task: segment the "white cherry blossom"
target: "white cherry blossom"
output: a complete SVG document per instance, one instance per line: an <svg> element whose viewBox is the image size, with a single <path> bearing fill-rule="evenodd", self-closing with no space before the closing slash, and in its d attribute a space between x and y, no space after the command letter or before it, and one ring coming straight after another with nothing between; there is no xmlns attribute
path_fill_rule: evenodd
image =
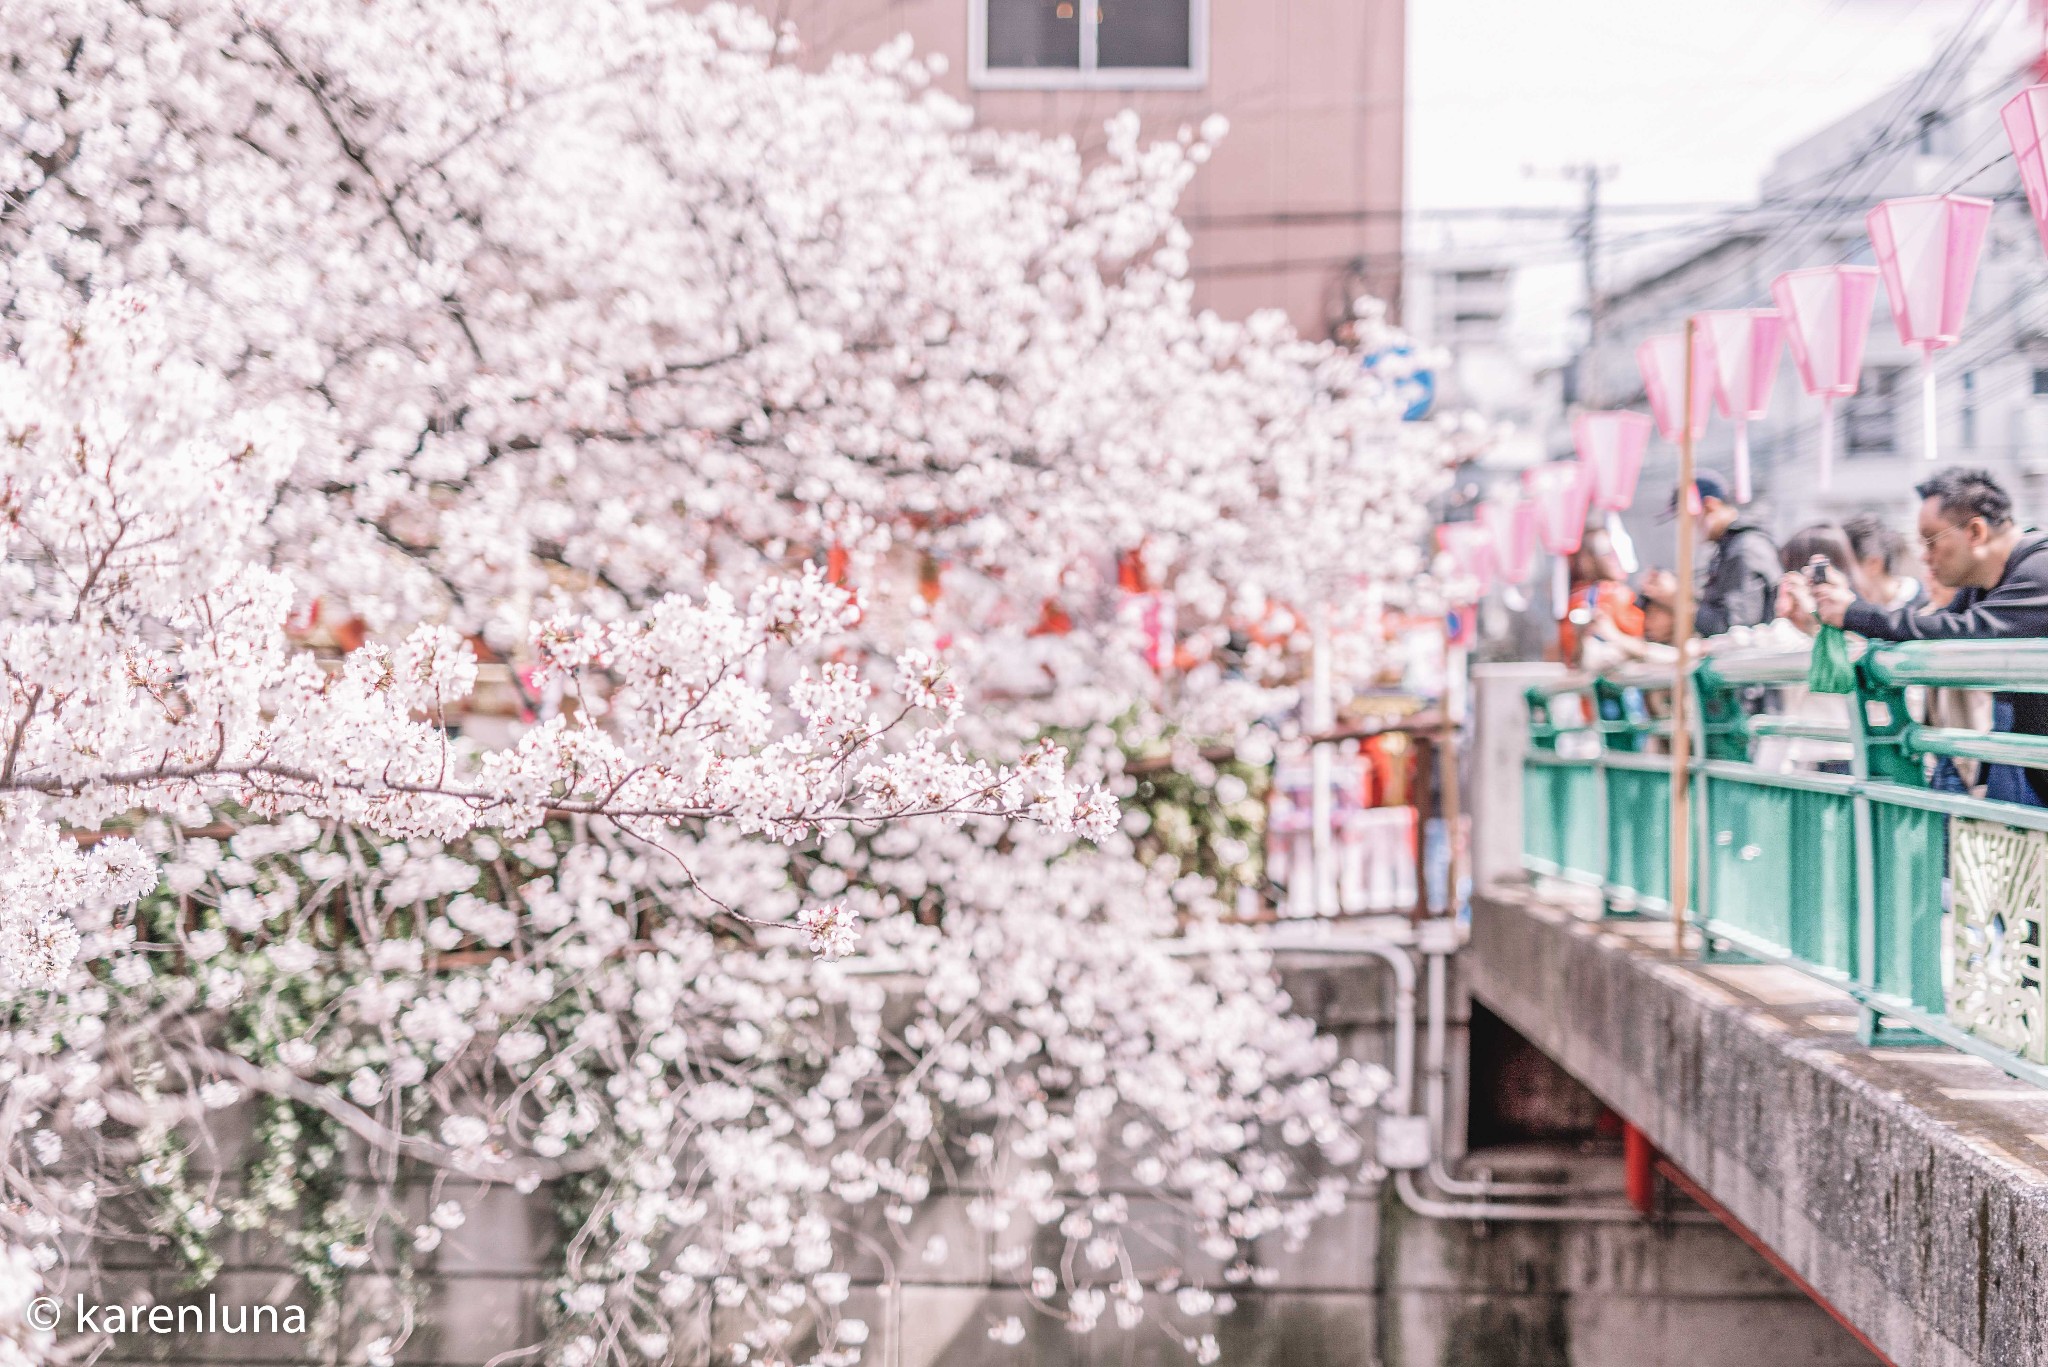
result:
<svg viewBox="0 0 2048 1367"><path fill-rule="evenodd" d="M430 1269L486 1183L552 1192L579 1225L557 1270L550 1361L618 1363L707 1350L852 1363L866 1341L843 1268L879 1250L890 1277L948 1258L915 1218L951 1174L1005 1277L1074 1328L1140 1322L1120 1164L1237 1278L1254 1240L1295 1237L1375 1178L1359 1139L1384 1080L1295 1016L1251 933L1222 924L1216 886L1125 836L1126 757L1147 750L1198 776L1204 745L1271 758L1258 719L1286 705L1318 601L1343 624L1417 574L1425 504L1466 435L1399 419L1399 396L1351 350L1295 337L1277 313L1233 323L1193 310L1177 198L1224 128L1146 130L1120 115L1089 165L1065 142L977 128L906 44L820 65L758 14L603 0L13 0L0 13L0 987L16 1023L0 1036L0 1303L91 1272L96 1236L145 1237L204 1279L228 1230L270 1235L322 1296L403 1248ZM254 1116L242 1195L212 1192L186 1146L227 1108ZM319 1185L344 1148L373 1156L367 1197ZM1199 1359L1217 1350L1175 1307L1152 1317ZM392 1190L400 1168L434 1173L429 1205ZM412 1326L398 1315L369 1346L396 1361ZM1361 350L1398 340L1367 308ZM730 1340L690 1346L677 1326L707 1323Z"/></svg>

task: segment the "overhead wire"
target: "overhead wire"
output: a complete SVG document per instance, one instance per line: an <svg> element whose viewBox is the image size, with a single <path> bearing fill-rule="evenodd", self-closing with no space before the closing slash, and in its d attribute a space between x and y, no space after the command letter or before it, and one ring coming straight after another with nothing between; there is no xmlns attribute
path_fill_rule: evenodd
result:
<svg viewBox="0 0 2048 1367"><path fill-rule="evenodd" d="M1758 221L1760 215L1735 215L1723 228L1723 242L1729 230L1752 230L1765 238L1764 254L1795 261L1794 250L1840 231L1843 218L1854 209L1867 208L1889 165L1873 159L1925 135L1930 112L1951 127L1968 111L2013 88L2008 74L1957 102L1953 90L1980 59L1997 26L1972 34L1983 20L2002 12L1993 0L1981 0L1933 59L1891 99L1878 129L1848 157L1774 190L1780 201L1825 180L1852 191L1817 201L1787 224ZM2026 328L2048 324L2048 292L2037 286L2002 298L1991 313L1976 319L1972 344L1950 353L1945 367L1952 376L1959 366L1974 368L2013 353L2012 339ZM1999 131L1996 124L1951 154L1935 178L1947 194L1970 184L2012 157L2008 150L1958 175L1958 168L1975 160ZM1755 451L1762 474L1802 449L1819 431L1823 416L1818 414L1769 429ZM1701 280L1696 276L1684 280L1688 293L1709 295L1738 272L1763 273L1754 251ZM2024 364L1989 387L1973 388L1968 399L1972 405L1993 405L2033 380ZM1994 202L2024 198L2017 190L1992 194ZM1759 200L1759 210L1768 208L1772 195ZM2013 319L2011 328L1997 327L2007 316ZM1908 115L1916 115L1910 128L1901 125ZM1997 335L1986 335L1987 323Z"/></svg>
<svg viewBox="0 0 2048 1367"><path fill-rule="evenodd" d="M1846 221L1877 205L1882 181L1894 165L1886 154L1926 136L1930 127L1954 126L1968 113L2012 88L2008 74L1958 99L1955 91L1978 64L2014 0L1977 0L1967 16L1950 31L1932 58L1885 97L1878 125L1845 156L1771 188L1750 205L1606 205L1601 212L1618 216L1676 214L1679 220L1600 236L1602 255L1638 253L1664 243L1694 243L1709 251L1743 235L1758 238L1763 255L1796 262L1820 240L1841 236ZM1412 219L1494 218L1555 223L1555 230L1523 236L1520 241L1438 247L1258 263L1223 263L1198 269L1201 274L1234 274L1293 268L1400 262L1410 266L1433 257L1454 260L1482 257L1492 264L1523 268L1565 264L1577 260L1582 249L1572 235L1584 211L1568 206L1471 206L1410 213ZM1957 176L1958 169L1975 158L1999 132L1995 123L1947 156L1935 179L1956 189L1974 182L2012 156L2004 152ZM1715 270L1683 277L1688 293L1712 295L1742 273L1763 279L1773 264L1752 250ZM1683 271L1683 256L1673 256L1664 271ZM1991 195L1997 202L2022 198L2016 190ZM1999 308L2016 312L2021 301L2007 298ZM1837 258L1860 254L1857 246L1836 251ZM1814 195L1812 188L1829 185L1832 192Z"/></svg>
<svg viewBox="0 0 2048 1367"><path fill-rule="evenodd" d="M1893 94L1879 127L1851 155L1760 198L1758 208L1768 208L1778 196L1790 197L1821 183L1835 185L1841 198L1859 200L1870 198L1885 167L1877 166L1880 177L1863 176L1874 158L1922 136L1919 119L1927 113L1927 103L1946 104L1955 86L1976 62L1995 31L1995 25L1972 37L1979 24L2009 7L2013 0L1980 0L1926 66ZM1801 260L1840 225L1839 216L1822 217L1824 206L1815 206L1787 225L1775 225L1773 251L1781 260ZM1737 271L1755 270L1755 262L1743 261L1688 282L1694 290L1710 294L1724 286ZM2007 88L2002 79L1953 109L1958 115ZM1909 131L1900 124L1909 114L1916 120ZM1939 93L1930 93L1930 87L1940 85Z"/></svg>

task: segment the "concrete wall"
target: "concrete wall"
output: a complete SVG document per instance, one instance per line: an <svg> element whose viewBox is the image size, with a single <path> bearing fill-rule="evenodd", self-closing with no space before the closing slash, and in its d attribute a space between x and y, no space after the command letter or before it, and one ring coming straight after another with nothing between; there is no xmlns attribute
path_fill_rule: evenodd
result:
<svg viewBox="0 0 2048 1367"><path fill-rule="evenodd" d="M1528 738L1527 687L1564 676L1564 666L1540 661L1473 666L1471 691L1474 740L1468 756L1467 783L1473 823L1472 850L1474 886L1482 888L1499 879L1517 875L1521 871L1522 801L1521 765Z"/></svg>
<svg viewBox="0 0 2048 1367"><path fill-rule="evenodd" d="M1197 1326L1216 1334L1228 1367L1636 1367L1658 1363L1735 1367L1794 1362L1820 1367L1859 1363L1835 1327L1735 1239L1716 1227L1644 1224L1548 1227L1433 1222L1407 1213L1387 1192L1319 1226L1305 1248L1262 1247L1257 1260L1276 1274L1270 1286L1240 1292L1236 1309ZM959 1192L937 1197L907 1232L907 1248L943 1232L953 1253L941 1268L904 1256L894 1286L871 1259L850 1267L860 1284L848 1309L873 1327L865 1361L878 1367L971 1367L1007 1363L1049 1367L1165 1367L1190 1361L1152 1318L1128 1334L1108 1324L1083 1337L1032 1313L1018 1289L993 1285L990 1240L969 1227ZM421 1263L429 1289L422 1328L400 1361L475 1367L538 1336L547 1256L560 1237L545 1190L527 1197L501 1187L473 1206L468 1223ZM1386 969L1370 959L1318 953L1282 956L1292 998L1361 1058L1386 1061L1390 1032ZM126 1341L112 1359L179 1364L321 1362L312 1342L285 1336L210 1336ZM227 1245L228 1269L212 1291L223 1304L313 1302L282 1273L279 1250L238 1237ZM1500 1175L1570 1172L1580 1187L1614 1192L1620 1184L1613 1148L1588 1152L1539 1147L1487 1153L1483 1160ZM1205 1263L1156 1202L1139 1196L1133 1205L1162 1246L1133 1239L1146 1279ZM178 1276L139 1250L124 1258L110 1297L143 1285L168 1302L178 1298ZM341 1300L345 1343L360 1343L367 1314L393 1292L382 1278L356 1277ZM680 1363L708 1365L710 1324L679 1325ZM1451 1083L1462 1094L1467 999L1455 993ZM987 1327L1014 1313L1030 1327L1026 1343L1010 1350L990 1343Z"/></svg>

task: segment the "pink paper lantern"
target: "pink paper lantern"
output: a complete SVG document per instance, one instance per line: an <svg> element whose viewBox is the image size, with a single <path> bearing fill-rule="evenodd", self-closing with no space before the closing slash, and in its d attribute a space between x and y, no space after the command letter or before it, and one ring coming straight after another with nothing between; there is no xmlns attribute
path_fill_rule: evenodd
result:
<svg viewBox="0 0 2048 1367"><path fill-rule="evenodd" d="M1783 317L1774 309L1710 310L1695 316L1714 370L1717 401L1723 415L1735 420L1734 498L1740 504L1751 499L1750 457L1747 422L1766 415L1784 341Z"/></svg>
<svg viewBox="0 0 2048 1367"><path fill-rule="evenodd" d="M1561 619L1567 609L1569 593L1569 558L1581 548L1592 491L1590 471L1576 460L1547 463L1525 472L1525 486L1534 505L1537 531L1545 550L1553 556L1553 610Z"/></svg>
<svg viewBox="0 0 2048 1367"><path fill-rule="evenodd" d="M1479 522L1444 523L1437 528L1437 539L1440 550L1451 560L1454 573L1460 578L1476 581L1479 593L1484 595L1494 578L1495 558L1492 534Z"/></svg>
<svg viewBox="0 0 2048 1367"><path fill-rule="evenodd" d="M1959 339L1992 206L1989 200L1957 195L1907 197L1884 201L1869 212L1866 222L1902 343L1931 352L1953 344Z"/></svg>
<svg viewBox="0 0 2048 1367"><path fill-rule="evenodd" d="M1723 415L1735 419L1754 419L1766 416L1784 341L1784 319L1776 309L1707 310L1695 316L1706 336L1717 385L1717 403Z"/></svg>
<svg viewBox="0 0 2048 1367"><path fill-rule="evenodd" d="M1785 336L1803 385L1809 394L1824 397L1845 397L1857 393L1872 302L1879 278L1874 267L1842 265L1785 272L1774 281L1771 292L1785 323Z"/></svg>
<svg viewBox="0 0 2048 1367"><path fill-rule="evenodd" d="M1546 463L1526 472L1523 480L1534 506L1537 532L1544 549L1554 556L1564 557L1575 553L1581 546L1593 486L1586 468L1575 460Z"/></svg>
<svg viewBox="0 0 2048 1367"><path fill-rule="evenodd" d="M1869 212L1866 222L1902 342L1922 348L1924 452L1930 462L1937 457L1936 381L1932 353L1959 340L1992 207L1989 200L1951 194L1887 199Z"/></svg>
<svg viewBox="0 0 2048 1367"><path fill-rule="evenodd" d="M1651 418L1633 411L1590 411L1578 413L1573 422L1574 445L1582 467L1591 473L1591 506L1616 513L1631 506L1652 427Z"/></svg>
<svg viewBox="0 0 2048 1367"><path fill-rule="evenodd" d="M1841 265L1789 271L1773 281L1772 295L1784 322L1784 335L1805 391L1823 399L1820 452L1820 485L1824 489L1830 486L1835 424L1832 401L1857 393L1878 273L1874 267Z"/></svg>
<svg viewBox="0 0 2048 1367"><path fill-rule="evenodd" d="M1652 335L1637 347L1637 358L1656 426L1667 441L1678 443L1681 431L1680 411L1684 403L1686 379L1685 344L1683 333ZM1695 441L1704 434L1715 395L1715 375L1701 332L1695 334L1690 434Z"/></svg>
<svg viewBox="0 0 2048 1367"><path fill-rule="evenodd" d="M1504 583L1521 584L1527 581L1533 568L1536 537L1535 507L1525 499L1510 503L1488 500L1478 508L1478 521L1491 538L1494 568Z"/></svg>
<svg viewBox="0 0 2048 1367"><path fill-rule="evenodd" d="M2044 139L2048 139L2048 85L2035 85L2019 93L2003 106L2001 116L2027 196L2031 212L2044 246L2048 248L2048 148L2044 148Z"/></svg>
<svg viewBox="0 0 2048 1367"><path fill-rule="evenodd" d="M1649 416L1629 411L1591 411L1578 413L1573 422L1574 443L1582 468L1589 472L1591 506L1605 511L1605 525L1613 549L1623 569L1632 573L1637 567L1635 549L1619 514L1632 504L1653 423Z"/></svg>

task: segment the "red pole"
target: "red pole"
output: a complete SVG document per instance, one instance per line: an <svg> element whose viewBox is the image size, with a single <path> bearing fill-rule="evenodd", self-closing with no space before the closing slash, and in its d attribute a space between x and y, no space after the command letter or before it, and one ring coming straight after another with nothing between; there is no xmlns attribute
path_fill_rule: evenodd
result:
<svg viewBox="0 0 2048 1367"><path fill-rule="evenodd" d="M1631 1206L1646 1216L1654 1213L1655 1151L1644 1132L1631 1122L1624 1121L1623 1136L1626 1198Z"/></svg>

